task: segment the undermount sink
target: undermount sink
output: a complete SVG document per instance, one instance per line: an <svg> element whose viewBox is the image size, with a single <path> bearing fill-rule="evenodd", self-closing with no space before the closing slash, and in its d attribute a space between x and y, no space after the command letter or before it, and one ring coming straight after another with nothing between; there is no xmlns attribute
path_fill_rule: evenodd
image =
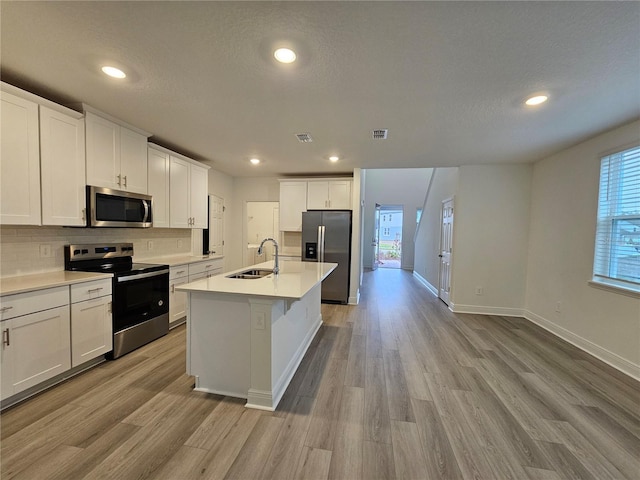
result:
<svg viewBox="0 0 640 480"><path fill-rule="evenodd" d="M251 269L245 271L239 272L228 276L225 278L240 279L257 279L265 277L273 273L273 269Z"/></svg>

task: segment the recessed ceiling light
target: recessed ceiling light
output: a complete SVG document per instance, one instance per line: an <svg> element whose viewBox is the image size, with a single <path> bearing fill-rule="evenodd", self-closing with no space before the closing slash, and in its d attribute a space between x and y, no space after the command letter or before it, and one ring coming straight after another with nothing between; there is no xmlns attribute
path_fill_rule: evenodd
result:
<svg viewBox="0 0 640 480"><path fill-rule="evenodd" d="M339 158L338 156L330 156L329 159L330 161L335 163L336 162L340 159Z"/></svg>
<svg viewBox="0 0 640 480"><path fill-rule="evenodd" d="M251 158L250 161L251 164L256 165L260 164L260 159L256 158Z"/></svg>
<svg viewBox="0 0 640 480"><path fill-rule="evenodd" d="M126 74L121 70L115 67L111 66L104 66L101 68L102 72L111 77L115 78L122 79L126 77Z"/></svg>
<svg viewBox="0 0 640 480"><path fill-rule="evenodd" d="M286 48L280 48L274 51L274 56L279 62L284 63L293 63L296 59L296 55L294 51L290 49Z"/></svg>
<svg viewBox="0 0 640 480"><path fill-rule="evenodd" d="M529 106L533 106L541 104L547 101L548 97L545 95L539 95L531 97L525 101L525 104Z"/></svg>

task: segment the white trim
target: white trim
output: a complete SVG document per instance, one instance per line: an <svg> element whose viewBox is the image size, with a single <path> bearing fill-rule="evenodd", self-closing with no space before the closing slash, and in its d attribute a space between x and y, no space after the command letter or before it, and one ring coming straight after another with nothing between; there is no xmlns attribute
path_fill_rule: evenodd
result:
<svg viewBox="0 0 640 480"><path fill-rule="evenodd" d="M268 411L275 411L277 404L273 404L273 399L272 392L253 389L249 389L247 398L247 402L244 407Z"/></svg>
<svg viewBox="0 0 640 480"><path fill-rule="evenodd" d="M636 380L640 381L640 365L637 365L610 351L536 314L528 310L524 310L524 318L541 327L589 354L595 357Z"/></svg>
<svg viewBox="0 0 640 480"><path fill-rule="evenodd" d="M71 117L75 119L80 119L84 117L83 113L56 103L27 91L21 89L5 82L0 82L0 90L4 92L8 93L49 108L53 110Z"/></svg>
<svg viewBox="0 0 640 480"><path fill-rule="evenodd" d="M455 304L451 301L449 307L453 313L464 313L475 314L492 315L516 317L524 317L524 310L520 308L497 307L493 306L463 305Z"/></svg>
<svg viewBox="0 0 640 480"><path fill-rule="evenodd" d="M436 287L435 287L423 277L418 273L414 270L413 275L423 286L427 288L427 290L431 293L436 297L438 297L438 291Z"/></svg>
<svg viewBox="0 0 640 480"><path fill-rule="evenodd" d="M241 392L237 392L217 389L205 388L196 386L193 390L196 391L206 393L237 398L247 398L247 395Z"/></svg>
<svg viewBox="0 0 640 480"><path fill-rule="evenodd" d="M78 104L74 104L73 106L80 106L85 114L88 112L126 128L142 135L146 137L147 139L152 136L152 133L146 131L136 126L130 124L113 116L95 108L85 103Z"/></svg>
<svg viewBox="0 0 640 480"><path fill-rule="evenodd" d="M589 286L607 291L632 297L633 298L640 298L640 287L637 289L630 285L628 286L621 282L617 282L613 279L608 281L603 279L598 279L594 278L588 282Z"/></svg>
<svg viewBox="0 0 640 480"><path fill-rule="evenodd" d="M158 144L151 142L147 142L148 148L149 148L169 154L174 156L187 162L207 169L212 167L201 162L188 157L180 153L171 150Z"/></svg>
<svg viewBox="0 0 640 480"><path fill-rule="evenodd" d="M356 289L356 296L350 296L348 300L348 304L351 305L358 305L360 300L360 288Z"/></svg>

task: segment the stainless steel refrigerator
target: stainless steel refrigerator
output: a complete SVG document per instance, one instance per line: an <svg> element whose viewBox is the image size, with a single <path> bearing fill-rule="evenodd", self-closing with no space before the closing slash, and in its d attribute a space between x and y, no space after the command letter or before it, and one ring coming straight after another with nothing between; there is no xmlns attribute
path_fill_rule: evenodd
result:
<svg viewBox="0 0 640 480"><path fill-rule="evenodd" d="M322 288L321 297L323 302L348 304L350 279L352 220L352 212L341 210L313 210L302 213L302 261L338 263L338 267L322 282Z"/></svg>

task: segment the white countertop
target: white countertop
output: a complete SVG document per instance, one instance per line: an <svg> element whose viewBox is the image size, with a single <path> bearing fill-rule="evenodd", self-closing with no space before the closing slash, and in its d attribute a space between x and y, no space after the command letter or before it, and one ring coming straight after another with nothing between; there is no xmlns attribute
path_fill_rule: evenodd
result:
<svg viewBox="0 0 640 480"><path fill-rule="evenodd" d="M251 269L271 269L274 265L273 261L266 262L243 268L183 285L176 286L176 290L190 292L206 292L232 294L249 296L291 298L300 299L325 278L337 267L337 263L325 263L290 261L280 263L280 271L278 275L271 274L260 279L242 279L226 278L230 275Z"/></svg>
<svg viewBox="0 0 640 480"><path fill-rule="evenodd" d="M222 259L225 257L221 255L202 255L198 256L186 255L173 255L175 256L156 257L142 258L136 257L134 261L142 263L146 263L163 264L173 266L204 261L211 260Z"/></svg>
<svg viewBox="0 0 640 480"><path fill-rule="evenodd" d="M113 274L102 273L71 271L57 271L51 272L4 278L0 279L0 296L8 295L55 287L68 285L107 278L111 278Z"/></svg>

